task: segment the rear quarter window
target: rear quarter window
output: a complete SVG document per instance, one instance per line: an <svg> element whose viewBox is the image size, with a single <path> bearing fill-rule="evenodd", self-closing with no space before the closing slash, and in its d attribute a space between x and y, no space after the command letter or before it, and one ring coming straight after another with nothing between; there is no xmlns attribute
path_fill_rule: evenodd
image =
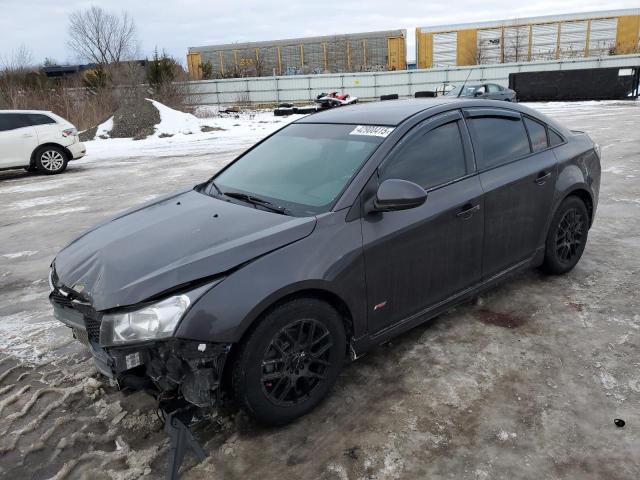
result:
<svg viewBox="0 0 640 480"><path fill-rule="evenodd" d="M550 128L548 129L549 139L549 143L551 147L561 144L565 141L564 140L557 132Z"/></svg>
<svg viewBox="0 0 640 480"><path fill-rule="evenodd" d="M478 169L482 170L502 165L530 153L529 139L522 120L517 117L492 117L488 116L471 118L467 120L473 135L475 153Z"/></svg>
<svg viewBox="0 0 640 480"><path fill-rule="evenodd" d="M537 152L548 148L547 131L545 125L542 124L529 118L525 117L524 120L531 142L533 152Z"/></svg>
<svg viewBox="0 0 640 480"><path fill-rule="evenodd" d="M57 123L54 119L44 114L26 114L26 116L29 120L31 124L35 126L38 125L54 124Z"/></svg>

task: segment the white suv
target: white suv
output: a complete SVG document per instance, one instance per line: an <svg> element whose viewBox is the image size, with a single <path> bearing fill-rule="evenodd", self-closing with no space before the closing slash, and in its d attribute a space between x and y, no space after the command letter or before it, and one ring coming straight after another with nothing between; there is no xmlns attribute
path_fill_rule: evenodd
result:
<svg viewBox="0 0 640 480"><path fill-rule="evenodd" d="M30 171L39 171L46 174L55 174L63 172L66 168L68 161L78 159L85 155L86 151L84 144L80 142L76 128L69 122L51 112L26 110L0 110L0 170L15 168L24 168Z"/></svg>

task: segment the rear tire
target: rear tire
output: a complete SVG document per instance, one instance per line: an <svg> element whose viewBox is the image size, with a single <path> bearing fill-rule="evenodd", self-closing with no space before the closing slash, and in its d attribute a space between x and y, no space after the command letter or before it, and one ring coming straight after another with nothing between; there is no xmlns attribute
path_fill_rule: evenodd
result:
<svg viewBox="0 0 640 480"><path fill-rule="evenodd" d="M236 399L243 408L260 423L271 425L280 425L288 423L312 410L325 396L336 380L346 357L346 337L343 322L337 311L327 303L313 298L299 298L280 305L266 314L239 347L232 370L232 386Z"/></svg>
<svg viewBox="0 0 640 480"><path fill-rule="evenodd" d="M39 172L50 175L62 173L67 168L68 158L66 153L62 148L55 146L46 146L40 148L36 153L36 166Z"/></svg>
<svg viewBox="0 0 640 480"><path fill-rule="evenodd" d="M589 226L589 214L584 202L576 196L568 196L561 204L554 215L549 228L545 245L545 255L542 268L545 272L556 275L563 274L573 269L580 259L585 249Z"/></svg>

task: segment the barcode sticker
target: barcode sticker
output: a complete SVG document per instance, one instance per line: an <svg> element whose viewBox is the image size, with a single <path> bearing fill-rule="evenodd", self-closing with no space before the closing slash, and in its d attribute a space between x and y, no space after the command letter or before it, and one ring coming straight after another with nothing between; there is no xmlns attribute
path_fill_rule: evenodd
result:
<svg viewBox="0 0 640 480"><path fill-rule="evenodd" d="M370 125L364 125L366 126L359 125L350 132L350 135L373 136L381 137L386 138L395 128L389 127Z"/></svg>
<svg viewBox="0 0 640 480"><path fill-rule="evenodd" d="M135 367L141 364L142 363L141 361L139 352L134 352L136 353L129 354L125 356L126 365L127 369L130 369Z"/></svg>

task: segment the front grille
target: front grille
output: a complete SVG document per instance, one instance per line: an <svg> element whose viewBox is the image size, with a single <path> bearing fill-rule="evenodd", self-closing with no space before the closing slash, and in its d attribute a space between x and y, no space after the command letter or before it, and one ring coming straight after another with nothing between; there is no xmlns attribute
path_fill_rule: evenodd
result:
<svg viewBox="0 0 640 480"><path fill-rule="evenodd" d="M92 342L97 343L99 342L100 332L100 328L101 322L98 320L85 315L84 319L87 332L88 339Z"/></svg>
<svg viewBox="0 0 640 480"><path fill-rule="evenodd" d="M50 294L51 300L62 307L72 309L82 314L83 316L86 332L85 334L89 341L95 343L99 343L101 319L101 315L97 312L87 303L74 302L71 298L62 294L57 287Z"/></svg>
<svg viewBox="0 0 640 480"><path fill-rule="evenodd" d="M61 306L69 308L73 308L73 307L72 301L68 297L61 294L58 289L56 289L52 291L50 295L51 299Z"/></svg>

